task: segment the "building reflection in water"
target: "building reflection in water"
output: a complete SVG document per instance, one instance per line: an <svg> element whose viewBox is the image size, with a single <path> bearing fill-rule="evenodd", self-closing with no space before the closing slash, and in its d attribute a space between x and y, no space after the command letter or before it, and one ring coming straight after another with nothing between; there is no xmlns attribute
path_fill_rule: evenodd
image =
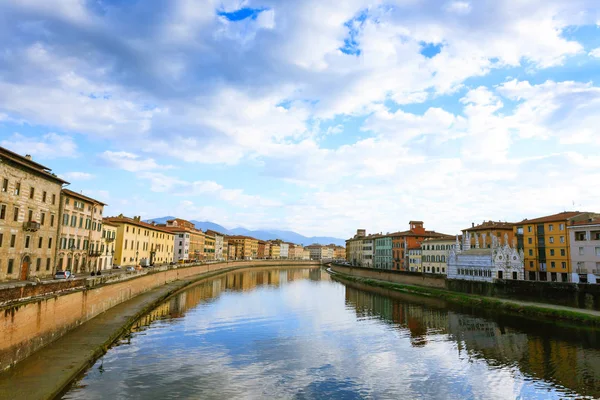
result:
<svg viewBox="0 0 600 400"><path fill-rule="evenodd" d="M261 269L243 270L226 274L194 285L169 299L141 318L132 326L131 331L135 332L143 330L153 322L159 320L177 319L184 317L186 311L194 308L203 301L209 301L215 299L224 291L249 291L261 286L270 286L275 287L296 281L308 279L315 281L330 280L329 275L319 267L314 268L282 269Z"/></svg>
<svg viewBox="0 0 600 400"><path fill-rule="evenodd" d="M404 333L409 335L413 346L426 346L429 341L443 339L455 342L457 351L462 355L483 360L491 366L517 367L524 375L549 382L587 396L600 398L600 356L598 330L570 328L530 321L522 324L519 318L504 317L497 320L482 318L451 310L441 302L426 305L409 302L376 293L362 286L346 282L346 306L354 309L358 318L375 317L388 323Z"/></svg>

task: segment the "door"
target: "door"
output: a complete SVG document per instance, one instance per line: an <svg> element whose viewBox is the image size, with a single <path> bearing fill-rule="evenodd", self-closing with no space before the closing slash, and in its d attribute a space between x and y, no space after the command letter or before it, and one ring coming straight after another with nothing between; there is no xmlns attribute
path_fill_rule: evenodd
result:
<svg viewBox="0 0 600 400"><path fill-rule="evenodd" d="M27 279L29 272L30 259L29 256L25 256L23 259L21 267L21 272L20 279L23 280L27 280Z"/></svg>

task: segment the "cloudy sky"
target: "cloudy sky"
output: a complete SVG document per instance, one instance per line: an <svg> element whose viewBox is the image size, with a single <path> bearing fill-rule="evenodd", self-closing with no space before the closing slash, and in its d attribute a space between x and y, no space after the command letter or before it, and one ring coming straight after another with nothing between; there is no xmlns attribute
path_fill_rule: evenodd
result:
<svg viewBox="0 0 600 400"><path fill-rule="evenodd" d="M351 236L356 228L382 232L405 229L410 219L423 219L427 228L450 233L485 219L518 220L571 209L600 211L600 79L600 6L596 0L490 0L454 1L432 0L293 0L4 0L0 4L0 145L35 158L71 182L70 188L108 202L108 214L141 215L146 218L171 215L220 223L227 227L291 229L306 235Z"/></svg>

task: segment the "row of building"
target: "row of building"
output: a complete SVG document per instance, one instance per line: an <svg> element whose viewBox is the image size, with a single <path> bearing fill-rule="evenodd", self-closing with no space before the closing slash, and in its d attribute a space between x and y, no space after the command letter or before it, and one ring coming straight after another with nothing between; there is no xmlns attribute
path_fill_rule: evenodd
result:
<svg viewBox="0 0 600 400"><path fill-rule="evenodd" d="M205 231L196 228L192 222L177 218L170 220L163 224L143 222L139 216L131 218L120 215L116 217L104 217L105 203L66 188L69 183L56 175L48 168L36 162L28 155L22 156L0 146L0 280L25 280L52 276L57 270L70 270L76 272L88 272L110 269L114 266L146 266L179 262L266 259L293 259L298 260L343 258L345 251L344 247L314 245L306 246L275 240L265 241L247 236L232 236L209 230Z"/></svg>
<svg viewBox="0 0 600 400"><path fill-rule="evenodd" d="M374 268L446 275L450 279L489 281L501 279L585 283L600 283L600 214L590 212L566 211L561 213L528 219L514 223L498 221L485 221L478 225L472 222L471 227L463 229L460 235L452 235L426 230L422 221L409 221L409 230L392 233L367 235L365 229L359 229L354 237L346 241L347 260L353 265Z"/></svg>

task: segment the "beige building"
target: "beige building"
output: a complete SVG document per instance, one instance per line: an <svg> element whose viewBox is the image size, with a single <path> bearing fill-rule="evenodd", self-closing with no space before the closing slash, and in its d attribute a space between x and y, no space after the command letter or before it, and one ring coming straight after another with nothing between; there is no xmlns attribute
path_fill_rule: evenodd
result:
<svg viewBox="0 0 600 400"><path fill-rule="evenodd" d="M117 217L109 217L104 220L117 226L117 238L115 246L115 252L112 264L121 266L150 265L163 265L174 261L174 234L163 227L143 222L139 216L132 218L125 217L122 214Z"/></svg>
<svg viewBox="0 0 600 400"><path fill-rule="evenodd" d="M280 259L280 244L275 242L269 242L269 257L272 259Z"/></svg>
<svg viewBox="0 0 600 400"><path fill-rule="evenodd" d="M174 261L177 262L181 261L186 262L200 261L205 259L205 255L204 251L205 245L205 234L201 230L197 229L193 223L182 219L178 218L166 221L164 228L174 234Z"/></svg>
<svg viewBox="0 0 600 400"><path fill-rule="evenodd" d="M353 265L358 266L363 266L363 241L366 236L366 229L358 229L356 234L353 238L346 240L346 260ZM370 243L370 253L369 266L372 266L373 260L373 254L374 248L372 239L369 239Z"/></svg>
<svg viewBox="0 0 600 400"><path fill-rule="evenodd" d="M102 238L103 244L101 248L102 254L100 258L100 269L112 269L113 265L113 258L115 251L115 245L117 234L118 227L117 225L103 220L102 231Z"/></svg>
<svg viewBox="0 0 600 400"><path fill-rule="evenodd" d="M407 253L408 255L408 270L412 272L422 272L422 249L420 245L418 245L408 249Z"/></svg>
<svg viewBox="0 0 600 400"><path fill-rule="evenodd" d="M422 253L422 265L424 273L431 273L447 275L448 269L447 261L450 250L456 246L456 238L451 236L446 236L441 238L432 238L424 240L421 245Z"/></svg>
<svg viewBox="0 0 600 400"><path fill-rule="evenodd" d="M310 260L310 250L306 248L303 248L302 260Z"/></svg>
<svg viewBox="0 0 600 400"><path fill-rule="evenodd" d="M237 236L228 236L228 242L235 245L235 259L242 260L255 259L258 254L258 240L254 238L246 236L239 235Z"/></svg>
<svg viewBox="0 0 600 400"><path fill-rule="evenodd" d="M104 267L100 265L102 253L102 224L104 203L76 192L66 189L62 189L60 199L60 217L59 240L56 259L57 270L68 270L77 273L95 271Z"/></svg>
<svg viewBox="0 0 600 400"><path fill-rule="evenodd" d="M573 272L571 275L571 282L582 283L596 283L600 282L600 218L589 218L583 221L575 222L567 226L570 244L570 253Z"/></svg>
<svg viewBox="0 0 600 400"><path fill-rule="evenodd" d="M215 236L207 234L205 234L204 256L204 260L209 261L214 261L215 259L215 254L216 250L215 248L216 244L216 240Z"/></svg>
<svg viewBox="0 0 600 400"><path fill-rule="evenodd" d="M219 261L227 259L227 245L225 239L225 235L215 231L211 230L206 230L206 234L214 237L215 241L215 246L214 259Z"/></svg>
<svg viewBox="0 0 600 400"><path fill-rule="evenodd" d="M60 193L63 184L69 183L54 175L50 169L32 160L30 156L23 157L0 146L0 280L26 280L35 277L53 276L55 264L55 251L58 239Z"/></svg>
<svg viewBox="0 0 600 400"><path fill-rule="evenodd" d="M304 248L309 250L311 260L332 260L334 255L334 250L330 247L317 244L312 244Z"/></svg>

